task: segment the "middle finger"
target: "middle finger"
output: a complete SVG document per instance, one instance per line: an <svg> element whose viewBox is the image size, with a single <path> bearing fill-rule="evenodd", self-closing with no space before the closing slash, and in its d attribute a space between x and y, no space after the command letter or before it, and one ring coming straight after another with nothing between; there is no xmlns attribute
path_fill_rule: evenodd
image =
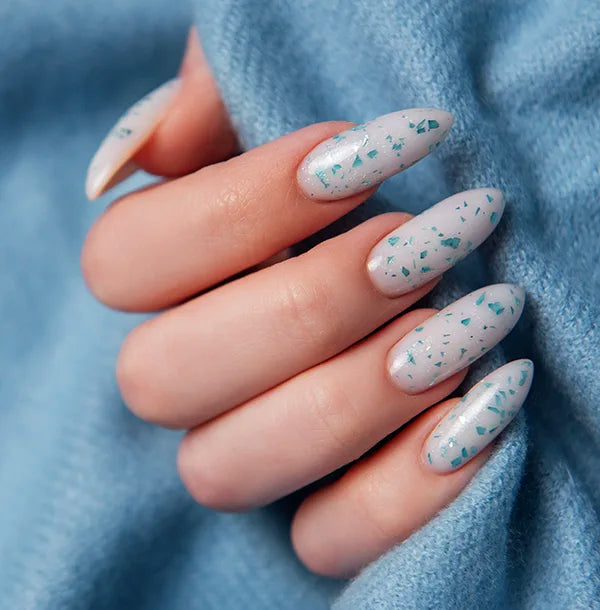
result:
<svg viewBox="0 0 600 610"><path fill-rule="evenodd" d="M433 287L433 279L483 241L494 227L503 209L501 193L492 189L478 189L454 195L406 223L407 215L396 213L377 217L340 236L323 243L300 257L288 260L225 285L142 324L128 337L120 354L117 373L123 396L131 408L143 418L168 426L189 427L198 425L344 350L407 308Z"/></svg>

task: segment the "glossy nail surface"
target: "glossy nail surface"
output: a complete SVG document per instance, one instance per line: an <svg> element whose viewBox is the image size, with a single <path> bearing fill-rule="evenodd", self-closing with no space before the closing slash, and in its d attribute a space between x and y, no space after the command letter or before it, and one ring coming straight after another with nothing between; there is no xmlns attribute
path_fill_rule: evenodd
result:
<svg viewBox="0 0 600 610"><path fill-rule="evenodd" d="M85 188L88 199L95 199L105 191L132 174L138 167L129 161L153 133L164 116L180 85L180 79L174 79L164 84L144 97L131 107L118 121L105 138L91 161L87 175Z"/></svg>
<svg viewBox="0 0 600 610"><path fill-rule="evenodd" d="M411 291L438 276L464 258L482 243L495 228L503 213L504 201L501 192L495 189L474 189L454 195L438 203L391 232L374 247L368 258L367 267L373 283L386 296L398 296Z"/></svg>
<svg viewBox="0 0 600 610"><path fill-rule="evenodd" d="M365 190L412 165L432 151L444 140L453 123L453 116L446 111L430 108L404 110L384 115L336 135L321 143L310 152L300 165L297 176L300 187L309 198L324 200L337 200Z"/></svg>
<svg viewBox="0 0 600 610"><path fill-rule="evenodd" d="M527 397L532 381L534 368L531 360L524 359L511 362L494 371L473 387L440 422L424 444L422 460L434 471L441 474L451 472L464 465L497 437L514 417Z"/></svg>
<svg viewBox="0 0 600 610"><path fill-rule="evenodd" d="M522 313L524 302L524 292L519 286L508 284L495 284L477 290L454 302L410 332L391 349L388 358L388 371L395 383L409 394L419 393L447 378L464 368L482 356L506 336L512 329Z"/></svg>

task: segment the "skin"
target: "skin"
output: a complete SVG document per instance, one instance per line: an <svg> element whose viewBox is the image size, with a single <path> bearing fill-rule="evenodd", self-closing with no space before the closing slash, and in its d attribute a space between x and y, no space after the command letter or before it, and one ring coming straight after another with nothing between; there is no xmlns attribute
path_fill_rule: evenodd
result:
<svg viewBox="0 0 600 610"><path fill-rule="evenodd" d="M348 576L423 525L458 494L489 455L488 449L453 474L437 475L421 464L420 452L425 439L454 401L437 404L458 387L465 371L420 394L407 396L386 376L385 359L391 346L434 312L422 309L404 312L434 287L436 280L401 297L389 298L376 291L364 267L369 251L379 239L411 217L400 213L382 215L322 244L303 255L257 270L247 270L322 228L362 203L373 190L330 204L310 200L299 190L295 175L300 161L320 141L348 127L348 122L313 125L231 159L237 143L197 38L192 32L181 71L183 84L168 114L134 161L148 171L175 179L129 194L110 205L91 229L82 252L82 273L98 300L120 310L162 312L139 326L126 338L117 362L117 379L126 403L141 418L163 426L188 429L177 456L180 475L191 494L202 504L220 510L240 511L266 504L350 463L346 475L311 495L300 507L292 524L292 541L300 559L313 571L332 576ZM364 453L402 426L396 436L365 458Z"/></svg>

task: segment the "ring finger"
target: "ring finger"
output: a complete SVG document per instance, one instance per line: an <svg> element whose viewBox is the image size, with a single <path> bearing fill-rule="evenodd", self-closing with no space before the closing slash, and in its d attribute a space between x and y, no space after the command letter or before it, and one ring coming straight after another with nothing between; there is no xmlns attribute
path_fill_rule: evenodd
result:
<svg viewBox="0 0 600 610"><path fill-rule="evenodd" d="M478 290L451 304L439 313L423 310L410 312L344 353L300 374L270 391L189 433L180 449L180 472L190 491L201 503L222 509L243 509L264 504L311 482L358 458L379 441L419 413L449 394L461 382L465 365L486 351L511 330L522 312L523 293L516 285L500 284ZM508 396L509 390L504 388L494 409L500 417L493 426L486 420L485 434L492 433L504 420L508 407L500 398ZM432 448L430 460L438 470L461 463L461 455L439 456ZM395 360L406 349L415 356L406 366L410 372L399 375ZM431 377L430 366L442 372L427 386L414 393L413 381ZM431 362L442 352L439 368ZM520 380L513 376L515 389Z"/></svg>

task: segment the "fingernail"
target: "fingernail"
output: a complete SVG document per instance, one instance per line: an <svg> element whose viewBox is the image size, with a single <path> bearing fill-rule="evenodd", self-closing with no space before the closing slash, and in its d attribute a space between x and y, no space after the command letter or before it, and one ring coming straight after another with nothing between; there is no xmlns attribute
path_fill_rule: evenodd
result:
<svg viewBox="0 0 600 610"><path fill-rule="evenodd" d="M388 359L388 371L395 383L408 394L416 394L424 391L466 367L486 353L499 342L512 330L522 313L524 302L524 290L518 286L511 284L495 284L477 290L454 302L421 324L391 348Z"/></svg>
<svg viewBox="0 0 600 610"><path fill-rule="evenodd" d="M495 228L504 210L503 194L495 189L475 189L454 195L438 203L388 234L373 249L369 255L367 265L370 276L375 286L386 296L398 296L413 290L438 276L464 258L482 243Z"/></svg>
<svg viewBox="0 0 600 610"><path fill-rule="evenodd" d="M442 474L454 471L468 462L498 436L515 416L527 397L532 381L534 369L532 360L524 359L511 362L494 371L474 386L440 422L430 435L424 445L422 458L424 463L435 472Z"/></svg>
<svg viewBox="0 0 600 610"><path fill-rule="evenodd" d="M453 116L445 111L432 108L404 110L384 115L366 123L354 127L332 137L316 146L300 164L297 178L301 189L310 198L324 200L338 200L366 190L393 175L411 166L439 146L448 133L453 123Z"/></svg>
<svg viewBox="0 0 600 610"><path fill-rule="evenodd" d="M138 167L129 161L154 132L160 122L164 117L165 113L178 90L181 82L178 77L169 81L145 96L135 104L122 116L104 139L89 165L85 186L86 194L89 199L95 199L107 190L133 173Z"/></svg>

